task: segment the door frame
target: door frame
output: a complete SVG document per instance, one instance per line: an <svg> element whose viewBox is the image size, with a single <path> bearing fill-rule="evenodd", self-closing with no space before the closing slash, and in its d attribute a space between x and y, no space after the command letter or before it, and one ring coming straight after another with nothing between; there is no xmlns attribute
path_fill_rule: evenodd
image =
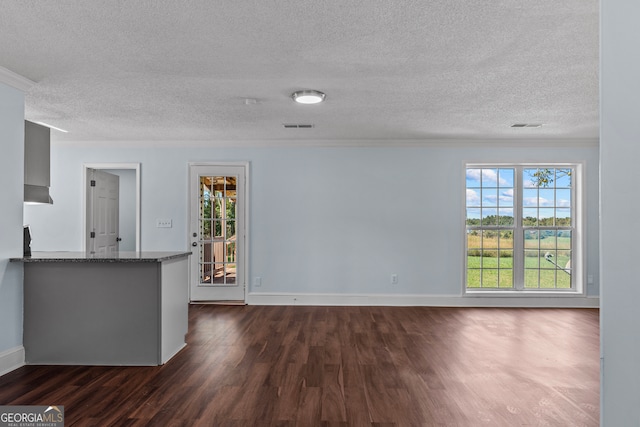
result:
<svg viewBox="0 0 640 427"><path fill-rule="evenodd" d="M191 170L193 166L218 167L242 167L244 170L244 213L244 234L243 238L242 253L237 255L243 257L242 274L244 282L244 296L243 300L246 304L249 290L249 244L250 228L249 224L250 214L250 161L206 162L200 162L188 162L187 175L187 187L186 191L187 197L187 213L186 230L187 242L189 242L189 250L191 250L192 231L191 228L192 201L190 192L191 188ZM189 270L189 299L191 303L191 292L192 280L191 273L192 269L190 265Z"/></svg>
<svg viewBox="0 0 640 427"><path fill-rule="evenodd" d="M135 215L136 223L135 237L136 243L136 251L139 252L141 247L141 196L141 176L140 172L141 168L141 163L84 163L82 171L82 180L83 184L82 188L83 200L82 218L83 217L82 246L84 251L88 250L86 244L87 240L87 205L88 201L87 194L87 178L89 169L94 169L107 171L112 170L135 170L136 192L136 211Z"/></svg>

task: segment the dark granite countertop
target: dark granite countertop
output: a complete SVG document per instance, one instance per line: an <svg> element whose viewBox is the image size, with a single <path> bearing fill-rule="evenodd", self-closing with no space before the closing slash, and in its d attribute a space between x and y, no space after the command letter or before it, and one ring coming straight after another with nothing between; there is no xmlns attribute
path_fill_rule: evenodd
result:
<svg viewBox="0 0 640 427"><path fill-rule="evenodd" d="M160 262L189 256L192 252L166 252L144 251L140 252L130 251L121 251L111 255L82 252L53 251L51 252L32 252L32 255L19 258L11 258L10 262L41 263L63 262L68 263L128 263L151 262Z"/></svg>

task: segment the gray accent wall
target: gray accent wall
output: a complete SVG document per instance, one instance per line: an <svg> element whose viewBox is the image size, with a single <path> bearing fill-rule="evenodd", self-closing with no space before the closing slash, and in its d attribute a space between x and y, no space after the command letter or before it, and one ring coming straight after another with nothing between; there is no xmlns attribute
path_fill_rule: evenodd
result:
<svg viewBox="0 0 640 427"><path fill-rule="evenodd" d="M22 309L23 293L23 265L9 262L9 258L22 256L23 226L23 192L24 170L24 96L23 92L0 83L0 274L0 354L22 346L23 316Z"/></svg>
<svg viewBox="0 0 640 427"><path fill-rule="evenodd" d="M640 3L623 0L601 1L601 148L601 277L602 289L601 312L601 425L605 427L640 426L640 313L638 306L640 299L640 281L638 271L638 234L637 220L640 210L640 193L638 189L638 164L640 154L640 56L630 52L637 52L640 38L638 19L640 15Z"/></svg>

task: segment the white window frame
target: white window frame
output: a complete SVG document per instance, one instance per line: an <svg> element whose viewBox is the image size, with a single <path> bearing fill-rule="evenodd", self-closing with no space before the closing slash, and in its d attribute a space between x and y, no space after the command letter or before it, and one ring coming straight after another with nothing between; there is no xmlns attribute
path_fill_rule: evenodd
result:
<svg viewBox="0 0 640 427"><path fill-rule="evenodd" d="M583 162L559 163L555 162L525 163L518 162L506 163L465 162L463 170L463 213L462 217L463 237L463 295L470 296L585 296L586 290L584 267L585 250L584 245L584 227L586 223L585 192L584 185L585 179ZM556 169L571 168L576 176L572 176L572 212L573 218L572 241L572 289L537 289L524 287L524 245L523 232L526 228L522 226L521 216L522 214L523 192L522 171L531 168L551 168ZM514 195L513 208L514 212L513 267L513 288L467 288L467 281L467 239L466 210L467 206L466 191L466 177L467 169L483 169L514 168Z"/></svg>

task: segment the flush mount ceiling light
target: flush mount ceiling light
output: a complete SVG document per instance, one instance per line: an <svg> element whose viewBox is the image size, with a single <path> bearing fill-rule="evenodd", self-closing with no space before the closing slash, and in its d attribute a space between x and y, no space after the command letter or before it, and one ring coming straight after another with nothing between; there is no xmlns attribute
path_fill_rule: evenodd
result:
<svg viewBox="0 0 640 427"><path fill-rule="evenodd" d="M294 92L291 96L294 101L298 103L305 104L316 104L324 101L326 95L322 92L314 90L303 90Z"/></svg>

